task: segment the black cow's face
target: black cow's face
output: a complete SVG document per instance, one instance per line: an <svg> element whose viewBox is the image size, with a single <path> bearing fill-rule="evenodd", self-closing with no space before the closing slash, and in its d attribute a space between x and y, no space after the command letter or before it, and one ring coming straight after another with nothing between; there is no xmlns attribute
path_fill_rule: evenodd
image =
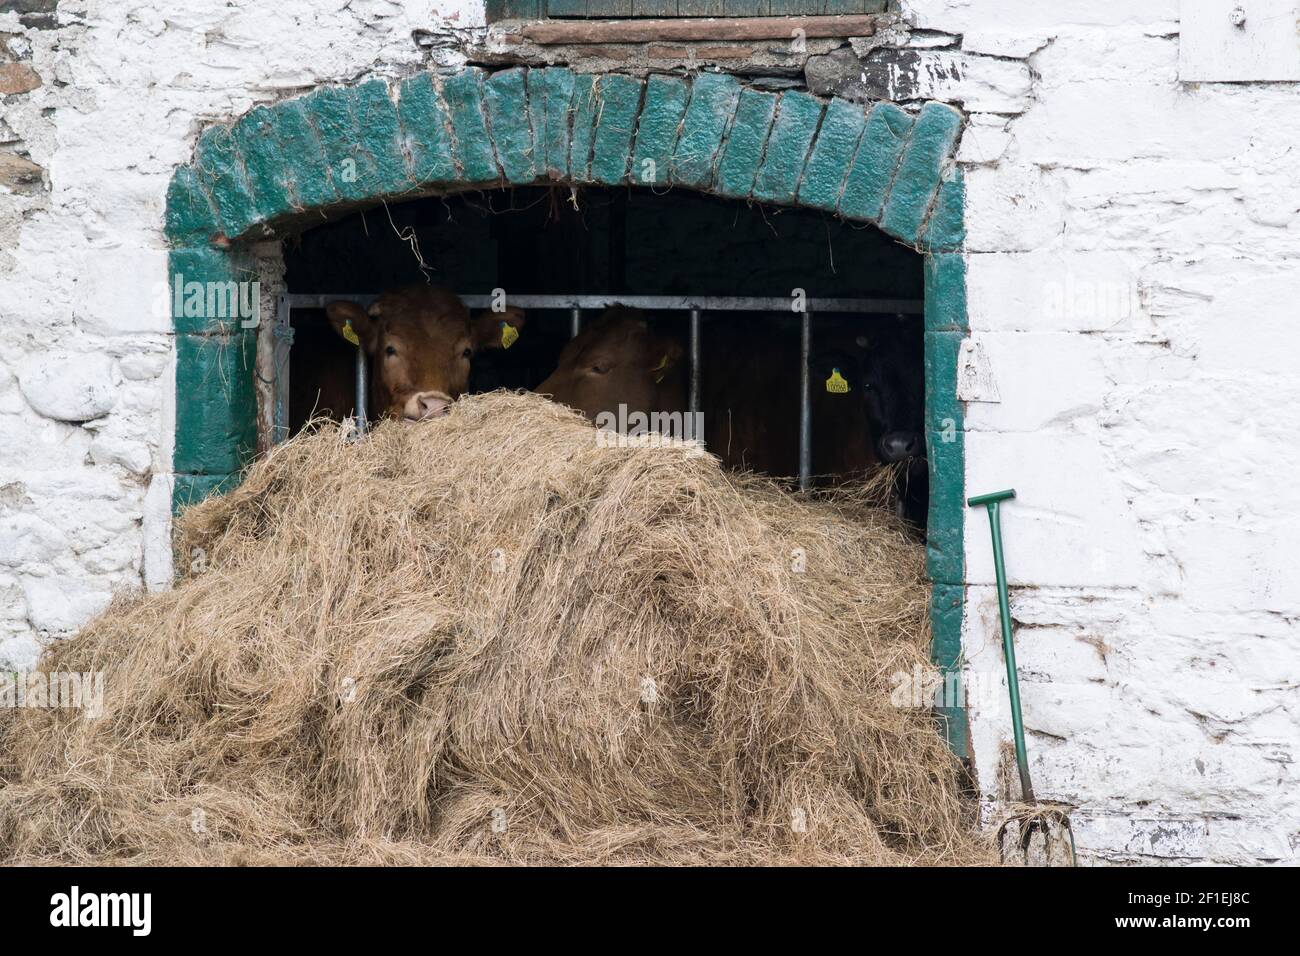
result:
<svg viewBox="0 0 1300 956"><path fill-rule="evenodd" d="M841 326L815 338L811 363L814 389L842 389L845 396L863 403L875 445L875 457L886 463L925 458L923 345L919 329L914 321L879 319L867 325Z"/></svg>
<svg viewBox="0 0 1300 956"><path fill-rule="evenodd" d="M836 387L850 389L841 397L855 396L862 404L874 444L875 457L883 464L907 463L899 470L895 490L895 506L898 514L918 528L925 528L928 505L928 468L924 429L924 347L919 318L882 318L830 328L814 339L813 388L820 388L828 375L834 375Z"/></svg>
<svg viewBox="0 0 1300 956"><path fill-rule="evenodd" d="M873 329L864 357L863 375L867 385L868 413L875 431L878 456L883 463L905 463L898 473L895 488L895 507L898 514L918 529L926 527L929 496L928 468L925 430L924 342L919 318L880 321Z"/></svg>
<svg viewBox="0 0 1300 956"><path fill-rule="evenodd" d="M924 369L923 340L915 321L899 320L881 323L872 333L863 354L863 377L866 384L868 412L877 442L877 454L883 463L925 458L924 417Z"/></svg>

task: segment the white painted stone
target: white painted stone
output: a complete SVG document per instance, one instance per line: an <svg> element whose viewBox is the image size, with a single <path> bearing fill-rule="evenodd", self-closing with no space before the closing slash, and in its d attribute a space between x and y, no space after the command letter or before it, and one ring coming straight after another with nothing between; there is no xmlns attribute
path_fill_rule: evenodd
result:
<svg viewBox="0 0 1300 956"><path fill-rule="evenodd" d="M144 543L143 563L145 584L149 591L167 590L173 582L173 552L171 538L171 511L173 488L173 477L165 473L155 473L151 479L144 503L143 525Z"/></svg>
<svg viewBox="0 0 1300 956"><path fill-rule="evenodd" d="M1217 818L1208 821L1206 856L1243 865L1255 865L1259 862L1274 862L1294 866L1298 857L1285 827L1277 825L1274 821L1253 816L1249 819Z"/></svg>
<svg viewBox="0 0 1300 956"><path fill-rule="evenodd" d="M41 648L35 633L28 629L6 633L0 627L0 667L12 670L29 670L35 668Z"/></svg>
<svg viewBox="0 0 1300 956"><path fill-rule="evenodd" d="M1005 155L1012 140L1007 117L994 114L975 113L971 115L962 136L957 155L960 164L989 164L998 162Z"/></svg>
<svg viewBox="0 0 1300 956"><path fill-rule="evenodd" d="M1064 739L1083 734L1112 734L1111 739L1119 744L1125 736L1125 725L1116 719L1121 715L1121 700L1108 686L1091 683L1038 682L1025 680L1022 669L1020 683L1026 733Z"/></svg>
<svg viewBox="0 0 1300 956"><path fill-rule="evenodd" d="M896 99L939 100L961 104L968 111L1018 115L1029 105L1032 85L1030 70L1026 64L1015 61L963 55L960 51L921 49L914 74L900 75L900 85L890 94Z"/></svg>
<svg viewBox="0 0 1300 956"><path fill-rule="evenodd" d="M970 256L968 271L968 306L971 329L1001 332L1056 332L1061 331L1120 332L1146 329L1149 323L1143 302L1144 278L1149 265L1143 255L1125 251L1085 251L1058 248L1009 253L1003 252Z"/></svg>
<svg viewBox="0 0 1300 956"><path fill-rule="evenodd" d="M1029 682L1049 682L1060 675L1068 675L1077 680L1104 682L1108 675L1106 663L1104 638L1097 634L1076 632L1072 629L1055 627L1028 629L1021 628L1021 640L1017 646L1017 657L1022 680Z"/></svg>
<svg viewBox="0 0 1300 956"><path fill-rule="evenodd" d="M147 381L158 377L165 369L168 363L168 353L163 351L157 352L143 352L125 355L120 359L118 364L124 378L133 381Z"/></svg>
<svg viewBox="0 0 1300 956"><path fill-rule="evenodd" d="M1000 394L994 374L983 348L977 340L969 338L962 340L959 351L958 364L957 397L962 401L970 403L996 403L1000 401Z"/></svg>
<svg viewBox="0 0 1300 956"><path fill-rule="evenodd" d="M1300 579L1286 562L1286 556L1295 553L1294 522L1274 528L1244 528L1233 522L1205 520L1185 523L1168 533L1167 540L1173 554L1194 552L1207 554L1207 560L1185 567L1183 583L1186 596L1193 607L1217 610L1231 609L1243 605L1290 616L1300 615Z"/></svg>
<svg viewBox="0 0 1300 956"><path fill-rule="evenodd" d="M110 505L123 501L130 495L137 493L138 485L133 481L126 483L108 470L85 466L84 461L88 448L88 440L73 446L76 462L70 461L64 469L40 469L28 473L25 479L26 488L33 496L48 500L57 499L59 509L84 507L109 518L117 514L118 510ZM88 434L82 429L74 429L81 436L88 439ZM56 426L66 430L69 426Z"/></svg>
<svg viewBox="0 0 1300 956"><path fill-rule="evenodd" d="M1013 252L1037 250L1060 242L1065 231L1064 183L1038 167L1012 166L1004 163L994 167L974 167L966 173L967 206L980 210L980 215L974 217L969 211L966 217L968 249L973 252Z"/></svg>
<svg viewBox="0 0 1300 956"><path fill-rule="evenodd" d="M965 52L1015 59L1026 59L1046 46L1051 42L1052 37L1045 34L1026 33L1016 30L1007 30L992 28L978 28L964 32L962 38L962 48Z"/></svg>
<svg viewBox="0 0 1300 956"><path fill-rule="evenodd" d="M960 42L960 36L940 31L927 31L906 34L902 40L905 45L916 49L939 48L957 46ZM861 40L866 38L856 38Z"/></svg>
<svg viewBox="0 0 1300 956"><path fill-rule="evenodd" d="M1147 22L1177 20L1180 0L1149 0L1139 6L1125 0L1060 0L1049 4L1034 0L909 0L904 4L906 19L918 27L964 33L997 24L1001 29L1022 31L1034 35L1076 25L1114 29Z"/></svg>
<svg viewBox="0 0 1300 956"><path fill-rule="evenodd" d="M90 445L90 455L97 464L118 464L133 474L142 475L148 472L152 463L152 457L148 446L144 443L113 435L101 435Z"/></svg>
<svg viewBox="0 0 1300 956"><path fill-rule="evenodd" d="M171 327L170 311L166 306L166 281L167 263L167 252L163 249L142 249L129 247L85 250L74 265L83 277L78 283L74 318L79 327L92 334L103 336L145 333L167 333Z"/></svg>
<svg viewBox="0 0 1300 956"><path fill-rule="evenodd" d="M1078 26L1062 28L1055 33L1050 44L1045 46L1034 55L1033 63L1040 77L1035 89L1048 94L1058 88L1094 83L1098 80L1138 82L1161 86L1177 83L1178 23L1155 20L1104 28ZM1103 60L1107 63L1104 74L1099 74L1094 65Z"/></svg>
<svg viewBox="0 0 1300 956"><path fill-rule="evenodd" d="M1150 816L1127 818L1091 813L1073 813L1071 823L1076 839L1089 853L1121 861L1155 857L1190 861L1204 857L1206 823L1200 819Z"/></svg>
<svg viewBox="0 0 1300 956"><path fill-rule="evenodd" d="M1044 432L974 432L967 433L967 493L973 495L1014 487L1017 498L1000 506L1007 574L1013 584L1083 587L1128 587L1142 581L1145 558L1138 523L1127 500L1126 491L1099 439L1094 435ZM967 509L967 580L987 584L995 580L984 509Z"/></svg>
<svg viewBox="0 0 1300 956"><path fill-rule="evenodd" d="M1072 167L1099 166L1108 162L1120 163L1125 170L1133 160L1150 158L1179 159L1189 156L1185 144L1203 138L1194 155L1201 160L1226 160L1248 145L1249 133L1240 126L1239 113L1229 98L1202 99L1177 86L1095 78L1090 81L1073 83L1054 89L1039 87L1036 94L1043 111L1029 110L1015 130L1019 154L1023 161ZM1067 124L1051 122L1052 114L1072 117Z"/></svg>
<svg viewBox="0 0 1300 956"><path fill-rule="evenodd" d="M52 559L62 552L68 545L66 538L58 529L37 515L22 513L9 513L0 516L0 565L16 568L26 568L39 565Z"/></svg>
<svg viewBox="0 0 1300 956"><path fill-rule="evenodd" d="M111 361L102 355L63 352L43 357L32 357L29 367L20 372L19 380L23 394L34 410L45 417L68 422L86 422L106 415L114 407L116 396Z"/></svg>
<svg viewBox="0 0 1300 956"><path fill-rule="evenodd" d="M112 598L112 591L94 579L80 579L59 575L44 577L28 577L23 580L23 590L27 602L29 618L36 631L54 635L71 633L92 617L107 607Z"/></svg>
<svg viewBox="0 0 1300 956"><path fill-rule="evenodd" d="M16 378L13 374L4 364L0 363L0 416L13 415L18 415L27 408L26 402L22 395Z"/></svg>
<svg viewBox="0 0 1300 956"><path fill-rule="evenodd" d="M968 372L969 384L963 379L961 370L969 366L959 364L959 396L972 403L967 408L966 427L974 431L1047 431L1089 427L1100 413L1112 386L1105 364L1106 342L1098 337L1064 333L975 333L970 339L970 364L983 366Z"/></svg>
<svg viewBox="0 0 1300 956"><path fill-rule="evenodd" d="M26 610L25 601L20 582L14 572L4 571L0 573L0 621L8 622L19 621L26 621Z"/></svg>
<svg viewBox="0 0 1300 956"><path fill-rule="evenodd" d="M1181 0L1181 17L1179 74L1182 81L1292 81L1300 79L1300 39L1295 28L1300 11L1295 0Z"/></svg>

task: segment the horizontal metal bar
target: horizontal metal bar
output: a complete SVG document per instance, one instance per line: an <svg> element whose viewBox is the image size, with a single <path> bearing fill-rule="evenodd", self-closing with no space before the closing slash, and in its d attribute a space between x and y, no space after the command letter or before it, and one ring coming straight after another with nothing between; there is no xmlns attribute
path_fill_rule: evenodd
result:
<svg viewBox="0 0 1300 956"><path fill-rule="evenodd" d="M601 309L619 305L648 310L671 311L717 311L792 312L792 297L705 296L707 297L611 295L520 295L507 297L508 304L527 309ZM880 298L809 298L802 304L807 311L870 314L924 314L923 300ZM313 294L293 293L285 296L291 308L323 308L328 302L344 300L367 306L378 298L377 294ZM468 308L489 308L493 302L493 296L471 294L459 296Z"/></svg>
<svg viewBox="0 0 1300 956"><path fill-rule="evenodd" d="M287 293L283 297L291 308L324 308L328 303L336 301L351 301L367 307L378 298L378 294L317 294Z"/></svg>

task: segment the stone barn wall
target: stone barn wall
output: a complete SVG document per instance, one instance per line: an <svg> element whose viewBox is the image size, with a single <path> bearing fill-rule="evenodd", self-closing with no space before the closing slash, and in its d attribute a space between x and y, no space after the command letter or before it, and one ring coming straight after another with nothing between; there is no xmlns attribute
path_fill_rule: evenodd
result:
<svg viewBox="0 0 1300 956"><path fill-rule="evenodd" d="M1300 138L1294 77L1284 69L1227 77L1179 57L1190 18L1175 0L963 0L910 1L871 39L810 40L802 53L771 41L744 49L540 47L499 27L486 32L482 4L223 0L0 0L0 666L30 666L43 639L68 634L122 589L168 585L175 362L163 217L168 183L204 128L323 84L401 78L431 66L567 63L578 70L742 64L771 89L801 87L850 100L952 103L967 119L957 156L965 181L967 339L959 371L968 494L1015 486L1020 497L1003 508L1032 767L1039 796L1069 802L1081 851L1089 862L1293 861L1300 830L1297 772L1300 582L1287 552L1300 522L1300 451L1287 434L1300 383L1285 343L1300 285L1291 266L1300 254L1294 150ZM985 517L967 512L963 646L968 665L974 767L991 814L1008 768L997 615ZM279 251L270 242L258 250L273 280Z"/></svg>

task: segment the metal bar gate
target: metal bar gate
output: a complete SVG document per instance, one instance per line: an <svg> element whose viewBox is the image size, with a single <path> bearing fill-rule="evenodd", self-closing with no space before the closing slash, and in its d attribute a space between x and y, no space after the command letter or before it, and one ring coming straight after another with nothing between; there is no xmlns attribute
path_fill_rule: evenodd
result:
<svg viewBox="0 0 1300 956"><path fill-rule="evenodd" d="M704 312L792 312L791 297L722 297L607 295L510 295L508 304L526 309L569 311L571 338L581 332L583 312L619 305L651 311L689 312L689 411L694 413L700 410L702 373L701 350L701 320ZM813 317L818 313L897 314L922 314L924 305L920 300L873 298L814 298L803 300L799 357L800 391L799 477L801 490L810 487L812 438L810 360L813 344ZM289 349L292 342L291 311L295 308L323 309L330 301L353 301L366 308L378 298L378 294L313 294L292 293L279 295L274 339L276 379L274 388L273 441L277 443L288 437ZM365 352L358 346L355 366L356 420L359 432L367 429L367 366ZM465 295L460 297L468 309L489 308L494 304L492 295Z"/></svg>

